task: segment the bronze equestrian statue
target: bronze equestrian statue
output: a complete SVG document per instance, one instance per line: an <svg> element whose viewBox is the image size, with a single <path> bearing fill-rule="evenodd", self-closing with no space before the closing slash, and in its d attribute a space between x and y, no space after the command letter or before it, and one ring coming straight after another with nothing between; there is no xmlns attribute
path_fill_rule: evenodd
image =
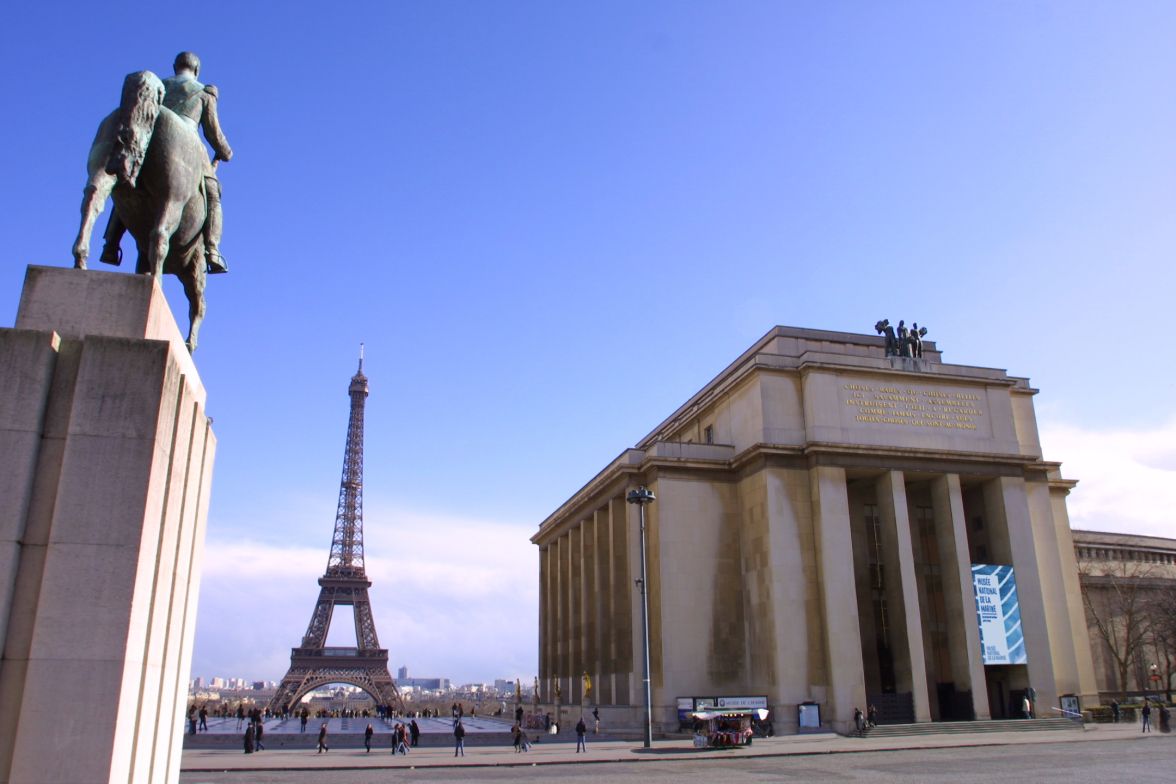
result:
<svg viewBox="0 0 1176 784"><path fill-rule="evenodd" d="M183 52L175 59L175 76L163 81L148 70L131 74L125 78L120 106L102 121L90 150L87 183L81 208L82 222L73 249L76 268L85 270L91 232L108 196L112 197L115 208L105 235L105 246L99 260L117 265L121 262L119 244L123 233L129 229L138 247L137 273L155 276L170 272L181 279L189 304L188 349L194 352L205 309L204 293L207 274L228 271L218 246L221 232L220 187L215 175L215 161L232 159L232 151L219 125L216 88L196 81L201 63L194 53ZM215 153L212 163L198 134L198 125Z"/></svg>

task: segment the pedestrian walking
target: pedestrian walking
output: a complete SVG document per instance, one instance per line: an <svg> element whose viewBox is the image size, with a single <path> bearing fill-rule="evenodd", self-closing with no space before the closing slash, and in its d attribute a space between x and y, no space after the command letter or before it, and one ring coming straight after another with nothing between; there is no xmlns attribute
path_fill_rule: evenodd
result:
<svg viewBox="0 0 1176 784"><path fill-rule="evenodd" d="M586 753L586 737L587 729L582 715L575 728L577 735L577 742L576 753L583 751Z"/></svg>
<svg viewBox="0 0 1176 784"><path fill-rule="evenodd" d="M511 727L512 739L515 753L521 753L522 739L522 733L519 725L517 722Z"/></svg>
<svg viewBox="0 0 1176 784"><path fill-rule="evenodd" d="M870 704L867 709L867 715L866 719L868 728L875 728L877 725L877 715L878 711L876 705Z"/></svg>
<svg viewBox="0 0 1176 784"><path fill-rule="evenodd" d="M1112 699L1110 706L1112 715L1112 720L1115 724L1119 723L1120 719L1120 706L1117 700Z"/></svg>
<svg viewBox="0 0 1176 784"><path fill-rule="evenodd" d="M414 717L410 724L410 731L411 747L417 747L419 743L420 729Z"/></svg>
<svg viewBox="0 0 1176 784"><path fill-rule="evenodd" d="M259 719L253 723L255 740L255 750L257 751L264 750L264 746L262 740L264 733L264 723Z"/></svg>
<svg viewBox="0 0 1176 784"><path fill-rule="evenodd" d="M193 735L197 735L197 709L194 704L189 706L187 714L189 729L189 734Z"/></svg>
<svg viewBox="0 0 1176 784"><path fill-rule="evenodd" d="M373 725L369 722L364 733L364 742L367 753L370 753L373 734L374 732Z"/></svg>
<svg viewBox="0 0 1176 784"><path fill-rule="evenodd" d="M1143 707L1141 711L1142 721L1142 725L1141 732L1150 732L1151 730L1150 721L1151 709L1149 701L1145 698Z"/></svg>
<svg viewBox="0 0 1176 784"><path fill-rule="evenodd" d="M308 710L305 708L303 708L300 714L300 732L305 733L308 722Z"/></svg>
<svg viewBox="0 0 1176 784"><path fill-rule="evenodd" d="M208 731L207 719L208 715L207 704L201 706L199 713L199 730L206 732Z"/></svg>
<svg viewBox="0 0 1176 784"><path fill-rule="evenodd" d="M1031 704L1028 696L1027 695L1022 699L1022 704L1023 718L1028 719L1032 718L1031 711Z"/></svg>
<svg viewBox="0 0 1176 784"><path fill-rule="evenodd" d="M328 732L328 728L327 723L324 722L321 726L318 736L318 753L323 753L329 751L326 740Z"/></svg>
<svg viewBox="0 0 1176 784"><path fill-rule="evenodd" d="M599 734L600 726L600 719L599 708L597 705L593 710L592 714L594 718L594 734Z"/></svg>
<svg viewBox="0 0 1176 784"><path fill-rule="evenodd" d="M853 719L856 732L856 734L860 737L864 736L865 726L865 720L862 712L859 708L855 706Z"/></svg>
<svg viewBox="0 0 1176 784"><path fill-rule="evenodd" d="M455 745L455 757L460 756L464 757L464 743L465 729L459 717L454 727Z"/></svg>
<svg viewBox="0 0 1176 784"><path fill-rule="evenodd" d="M236 713L237 723L237 730L241 730L242 726L244 722L245 714L243 704L238 704Z"/></svg>

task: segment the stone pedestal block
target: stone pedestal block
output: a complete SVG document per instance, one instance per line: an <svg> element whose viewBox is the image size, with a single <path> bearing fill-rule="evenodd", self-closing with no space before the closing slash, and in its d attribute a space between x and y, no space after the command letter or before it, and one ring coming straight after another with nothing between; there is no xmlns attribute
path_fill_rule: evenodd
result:
<svg viewBox="0 0 1176 784"><path fill-rule="evenodd" d="M184 712L215 440L204 409L205 391L157 282L148 277L59 268L29 267L14 329L0 329L0 649L0 784L178 781Z"/></svg>

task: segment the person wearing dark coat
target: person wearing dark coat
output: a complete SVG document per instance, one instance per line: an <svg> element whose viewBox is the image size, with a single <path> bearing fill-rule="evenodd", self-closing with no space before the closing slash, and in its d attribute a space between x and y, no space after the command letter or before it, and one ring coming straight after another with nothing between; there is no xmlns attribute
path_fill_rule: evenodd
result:
<svg viewBox="0 0 1176 784"><path fill-rule="evenodd" d="M576 754L583 750L586 754L586 737L587 729L583 717L581 717L575 728L577 736L577 741Z"/></svg>
<svg viewBox="0 0 1176 784"><path fill-rule="evenodd" d="M253 724L251 722L246 728L244 735L244 753L249 754L254 752L254 747L255 733Z"/></svg>
<svg viewBox="0 0 1176 784"><path fill-rule="evenodd" d="M325 722L321 725L318 737L318 753L323 753L330 750L326 743L327 731L327 725Z"/></svg>
<svg viewBox="0 0 1176 784"><path fill-rule="evenodd" d="M465 729L459 717L454 727L455 745L455 757L460 756L464 757L464 743Z"/></svg>
<svg viewBox="0 0 1176 784"><path fill-rule="evenodd" d="M364 734L364 742L367 753L370 753L373 734L374 732L372 724L369 723L366 728Z"/></svg>

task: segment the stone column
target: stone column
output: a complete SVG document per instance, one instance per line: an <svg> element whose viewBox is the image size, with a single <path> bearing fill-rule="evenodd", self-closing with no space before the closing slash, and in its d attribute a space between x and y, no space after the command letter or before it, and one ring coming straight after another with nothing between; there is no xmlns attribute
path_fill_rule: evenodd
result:
<svg viewBox="0 0 1176 784"><path fill-rule="evenodd" d="M583 566L583 523L577 523L569 533L569 617L570 623L569 646L569 676L570 680L567 705L579 706L582 700L582 689L580 677L584 664L584 599Z"/></svg>
<svg viewBox="0 0 1176 784"><path fill-rule="evenodd" d="M1025 485L1037 555L1036 561L1039 571L1050 642L1055 682L1059 693L1080 694L1079 662L1075 640L1089 639L1085 619L1081 615L1082 625L1079 629L1071 629L1071 616L1066 583L1067 571L1063 564L1074 570L1073 577L1077 583L1076 563L1073 558L1073 545L1068 530L1063 532L1064 548L1059 542L1059 531L1055 528L1049 487L1044 476L1038 481L1027 481Z"/></svg>
<svg viewBox="0 0 1176 784"><path fill-rule="evenodd" d="M626 524L625 551L624 557L629 567L629 577L626 593L626 603L629 607L631 656L630 660L629 679L630 705L643 707L644 695L642 652L641 603L641 595L635 581L640 577L640 521L638 515L638 504L626 504L625 517ZM651 629L652 617L656 610L650 596L649 611ZM653 653L651 644L650 656L652 677ZM650 521L647 507L647 527ZM636 485L625 490L635 489ZM653 492L658 495L657 489Z"/></svg>
<svg viewBox="0 0 1176 784"><path fill-rule="evenodd" d="M854 707L864 705L866 699L856 593L853 584L846 584L846 573L852 573L853 556L845 472L843 468L818 466L809 470L812 491L816 557L818 565L826 660L827 700L825 719L838 731L847 732L852 724Z"/></svg>
<svg viewBox="0 0 1176 784"><path fill-rule="evenodd" d="M1014 570L1028 665L1029 684L1037 691L1037 705L1058 706L1050 640L1040 573L1037 561L1037 543L1032 526L1024 478L1004 477L990 481L985 487L986 508L996 521L998 531L1007 532L1008 549Z"/></svg>
<svg viewBox="0 0 1176 784"><path fill-rule="evenodd" d="M1098 704L1099 699L1088 632L1085 620L1076 555L1065 500L1070 488L1061 480L1060 471L1054 468L1050 478L1062 485L1051 489L1052 518L1065 586L1064 594L1070 619L1072 638L1078 669L1076 687L1059 685L1059 690L1063 693L1070 689L1081 696L1083 706Z"/></svg>
<svg viewBox="0 0 1176 784"><path fill-rule="evenodd" d="M15 330L0 330L0 455L6 474L0 488L0 557L7 561L0 601L4 609L4 655L0 663L0 782L177 781L215 438L204 410L205 392L156 280L140 276L29 267Z"/></svg>
<svg viewBox="0 0 1176 784"><path fill-rule="evenodd" d="M988 720L990 715L985 674L981 656L964 509L959 475L947 474L935 478L931 484L933 508L942 574L942 582L953 680L958 691L971 690L974 715L977 720Z"/></svg>
<svg viewBox="0 0 1176 784"><path fill-rule="evenodd" d="M584 638L583 642L584 658L583 672L587 673L591 680L591 690L596 691L600 671L599 664L598 636L600 605L597 540L597 511L588 517L583 524L584 577L583 581L585 601L584 606ZM595 697L590 693L584 695L584 703L592 701Z"/></svg>
<svg viewBox="0 0 1176 784"><path fill-rule="evenodd" d="M610 650L610 639L612 635L612 562L610 546L611 516L611 507L607 504L596 511L596 539L597 587L594 597L597 613L597 626L596 673L594 683L594 702L607 705L613 703L612 677L613 669Z"/></svg>
<svg viewBox="0 0 1176 784"><path fill-rule="evenodd" d="M614 497L610 502L612 566L612 602L613 624L612 645L614 668L614 705L632 705L632 688L635 657L634 648L634 614L632 572L629 559L630 533L628 518L630 505L621 497Z"/></svg>
<svg viewBox="0 0 1176 784"><path fill-rule="evenodd" d="M893 647L898 691L909 691L912 695L916 723L931 721L922 623L916 579L904 474L900 471L887 471L877 480L876 489L880 519L880 537L884 562L884 574L886 597L892 620L890 642Z"/></svg>
<svg viewBox="0 0 1176 784"><path fill-rule="evenodd" d="M548 649L551 629L548 615L550 608L550 600L548 595L549 585L549 568L548 559L550 547L541 545L539 549L539 606L538 610L539 622L539 631L538 672L540 679L540 701L547 701L542 690L546 688L545 679L550 675L550 667Z"/></svg>
<svg viewBox="0 0 1176 784"><path fill-rule="evenodd" d="M568 652L570 629L568 621L568 569L567 565L568 545L567 533L563 532L554 542L556 567L555 571L556 593L554 628L554 650L556 665L554 669L556 689L561 695L558 700L565 705L569 697L567 677L568 671Z"/></svg>

